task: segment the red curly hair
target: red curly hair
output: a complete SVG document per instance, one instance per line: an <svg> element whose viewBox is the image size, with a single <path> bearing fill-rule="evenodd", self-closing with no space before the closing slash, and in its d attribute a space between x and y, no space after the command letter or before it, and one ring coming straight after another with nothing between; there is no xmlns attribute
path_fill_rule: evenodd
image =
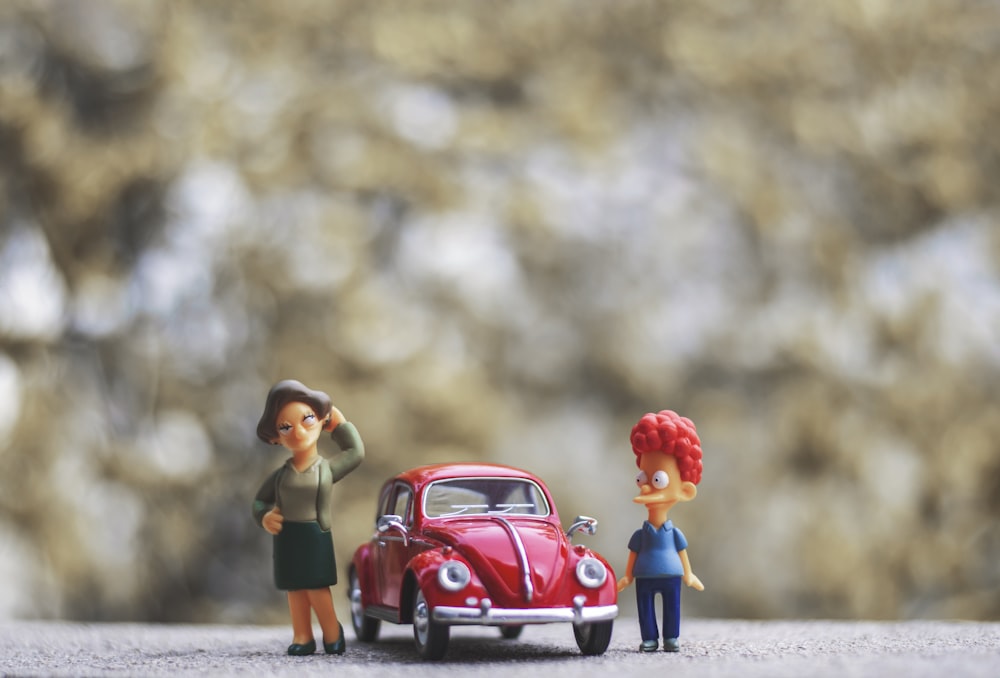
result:
<svg viewBox="0 0 1000 678"><path fill-rule="evenodd" d="M657 413L646 413L631 430L630 441L639 467L639 455L651 452L660 452L675 456L682 481L689 481L695 484L700 482L703 466L701 444L694 423L689 419L669 410L664 410Z"/></svg>

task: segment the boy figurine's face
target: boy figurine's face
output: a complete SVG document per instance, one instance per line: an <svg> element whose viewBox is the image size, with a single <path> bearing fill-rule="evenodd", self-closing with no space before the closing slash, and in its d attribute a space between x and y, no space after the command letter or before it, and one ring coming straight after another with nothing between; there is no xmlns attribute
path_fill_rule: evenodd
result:
<svg viewBox="0 0 1000 678"><path fill-rule="evenodd" d="M689 501L697 495L697 486L689 481L682 481L675 456L659 452L650 452L639 455L639 463L640 471L635 479L641 493L632 500L652 510L659 509L668 509L678 502Z"/></svg>

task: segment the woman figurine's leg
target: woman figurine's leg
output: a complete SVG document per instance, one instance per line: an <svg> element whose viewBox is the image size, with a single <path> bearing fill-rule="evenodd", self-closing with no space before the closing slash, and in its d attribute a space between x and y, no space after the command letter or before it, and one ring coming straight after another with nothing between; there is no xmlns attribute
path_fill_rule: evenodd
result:
<svg viewBox="0 0 1000 678"><path fill-rule="evenodd" d="M330 588L308 590L309 601L323 630L323 641L326 652L330 654L343 654L346 646L342 627L338 620L332 598Z"/></svg>
<svg viewBox="0 0 1000 678"><path fill-rule="evenodd" d="M287 593L293 632L293 640L288 649L288 654L299 655L312 654L315 650L315 642L313 637L310 602L307 590L294 590Z"/></svg>

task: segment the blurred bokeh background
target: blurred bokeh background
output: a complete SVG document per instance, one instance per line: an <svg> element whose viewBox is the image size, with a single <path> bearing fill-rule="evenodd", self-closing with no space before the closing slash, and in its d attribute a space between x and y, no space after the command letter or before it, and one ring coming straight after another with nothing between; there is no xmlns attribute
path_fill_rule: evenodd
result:
<svg viewBox="0 0 1000 678"><path fill-rule="evenodd" d="M326 391L363 433L369 457L335 492L337 556L342 567L372 530L376 492L389 474L425 462L480 459L527 467L549 482L564 522L583 512L602 521L597 537L583 538L623 569L628 537L646 515L635 504L629 429L643 413L670 407L697 422L706 455L698 499L673 510L706 591L684 593L686 614L710 616L1000 619L1000 9L993 1L568 1L471 2L335 0L272 2L7 0L0 10L0 618L284 623L286 602L271 584L269 537L249 517L252 494L283 456L254 437L267 387L289 376ZM334 592L341 615L347 612L343 583Z"/></svg>

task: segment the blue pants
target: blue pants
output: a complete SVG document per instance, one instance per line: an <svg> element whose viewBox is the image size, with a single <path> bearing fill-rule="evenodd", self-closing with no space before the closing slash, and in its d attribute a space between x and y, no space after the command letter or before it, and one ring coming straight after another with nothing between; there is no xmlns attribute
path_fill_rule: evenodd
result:
<svg viewBox="0 0 1000 678"><path fill-rule="evenodd" d="M681 576L673 577L639 578L635 579L638 612L641 637L643 641L652 640L658 640L658 630L655 611L655 596L658 592L662 597L663 638L679 638Z"/></svg>

